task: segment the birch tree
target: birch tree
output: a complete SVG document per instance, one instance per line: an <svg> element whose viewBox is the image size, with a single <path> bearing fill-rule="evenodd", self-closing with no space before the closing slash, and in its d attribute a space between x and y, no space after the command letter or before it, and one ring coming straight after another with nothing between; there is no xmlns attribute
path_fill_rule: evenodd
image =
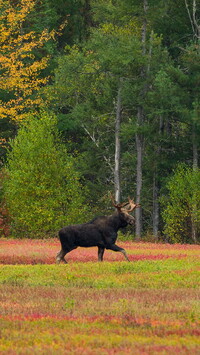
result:
<svg viewBox="0 0 200 355"><path fill-rule="evenodd" d="M187 0L185 0L185 4L190 22L192 31L193 39L194 37L193 43L185 49L182 57L183 61L186 66L190 76L189 80L193 79L192 82L192 86L190 92L192 91L192 107L191 111L192 125L192 137L193 159L193 167L195 170L198 166L198 157L199 153L198 138L197 134L199 117L200 112L199 91L198 76L198 72L200 69L200 19L198 18L197 5L196 0L194 0L189 4Z"/></svg>
<svg viewBox="0 0 200 355"><path fill-rule="evenodd" d="M69 49L69 55L65 56L60 60L60 64L56 73L56 79L55 88L60 98L65 97L72 115L81 111L81 107L87 107L86 112L84 109L84 116L80 113L81 124L83 128L97 148L101 149L102 158L110 170L110 181L114 183L115 198L118 203L122 195L120 178L121 152L121 123L123 120L123 101L124 83L135 75L138 75L140 66L140 45L138 37L138 29L137 22L132 21L124 26L116 26L111 23L103 25L99 29L94 31L85 48L79 49L76 47ZM104 141L105 134L107 129L113 134L108 133L107 137Z"/></svg>

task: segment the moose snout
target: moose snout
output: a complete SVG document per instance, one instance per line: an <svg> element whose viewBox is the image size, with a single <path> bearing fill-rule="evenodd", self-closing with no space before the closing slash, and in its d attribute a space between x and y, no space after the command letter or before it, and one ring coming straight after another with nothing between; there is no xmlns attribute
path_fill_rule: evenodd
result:
<svg viewBox="0 0 200 355"><path fill-rule="evenodd" d="M135 221L135 218L131 218L133 219L130 219L129 223L130 225L134 225Z"/></svg>

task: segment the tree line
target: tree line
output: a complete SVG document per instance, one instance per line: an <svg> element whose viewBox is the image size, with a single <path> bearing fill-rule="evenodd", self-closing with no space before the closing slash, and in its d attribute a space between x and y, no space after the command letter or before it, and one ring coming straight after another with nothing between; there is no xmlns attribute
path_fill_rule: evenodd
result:
<svg viewBox="0 0 200 355"><path fill-rule="evenodd" d="M0 149L2 177L2 210L7 207L13 233L30 236L55 233L58 224L82 221L86 215L107 211L109 204L109 197L112 192L117 203L131 195L141 207L136 210L134 236L137 240L146 235L153 235L154 239L172 242L199 242L200 224L200 196L198 163L200 128L199 114L200 46L200 3L196 0L102 0L97 2L92 0L73 0L69 2L62 0L0 0L1 51L0 58L0 99L1 103L0 114L1 140ZM26 205L28 200L33 201L28 212Z"/></svg>

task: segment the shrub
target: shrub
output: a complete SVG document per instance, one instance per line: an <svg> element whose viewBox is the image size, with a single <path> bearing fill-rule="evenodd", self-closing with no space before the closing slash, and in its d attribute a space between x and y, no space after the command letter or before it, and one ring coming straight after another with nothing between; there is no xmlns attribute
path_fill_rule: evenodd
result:
<svg viewBox="0 0 200 355"><path fill-rule="evenodd" d="M169 241L174 242L190 242L192 241L196 243L200 240L200 170L198 169L193 170L191 168L181 164L175 171L173 176L170 179L167 185L169 192L169 198L164 207L163 216L165 223L164 233L168 237Z"/></svg>
<svg viewBox="0 0 200 355"><path fill-rule="evenodd" d="M83 203L84 199L84 189L80 182L80 177L74 167L74 159L68 154L59 134L57 128L57 119L44 113L37 117L30 117L19 129L17 137L11 143L11 150L8 154L8 158L7 171L8 177L5 182L4 186L6 202L12 219L12 232L19 237L25 236L34 238L54 235L56 231L64 225L73 223L78 221L82 221L86 208Z"/></svg>

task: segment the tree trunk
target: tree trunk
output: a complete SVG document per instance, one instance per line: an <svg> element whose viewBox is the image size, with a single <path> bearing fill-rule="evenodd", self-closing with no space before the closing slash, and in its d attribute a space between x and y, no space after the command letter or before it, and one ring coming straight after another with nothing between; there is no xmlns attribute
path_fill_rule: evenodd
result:
<svg viewBox="0 0 200 355"><path fill-rule="evenodd" d="M192 129L193 129L192 133L192 137L193 151L193 169L196 170L198 166L198 148L197 137L194 122L193 125Z"/></svg>
<svg viewBox="0 0 200 355"><path fill-rule="evenodd" d="M136 143L137 159L136 178L136 203L140 204L141 200L142 182L142 161L143 145L143 141L142 137L138 132L136 135ZM142 230L142 212L141 207L137 207L135 211L135 229L136 239L140 239ZM141 109L141 113L139 109L138 110L138 115L142 115L142 107ZM138 118L141 119L141 117Z"/></svg>
<svg viewBox="0 0 200 355"><path fill-rule="evenodd" d="M195 124L193 123L192 131L192 135L193 153L193 169L194 171L197 170L198 166L198 149L197 136L195 128ZM192 238L195 244L196 242L197 244L197 227L193 216L195 213L197 209L197 205L195 204L194 203L192 214L191 220L192 232Z"/></svg>
<svg viewBox="0 0 200 355"><path fill-rule="evenodd" d="M161 149L160 140L164 127L162 114L159 118L159 123L158 138L156 144L158 144L156 150L155 159L154 157L155 164L154 162L153 182L153 229L153 235L157 238L158 238L159 228L159 221L160 217L159 210L159 194L158 175L158 163Z"/></svg>
<svg viewBox="0 0 200 355"><path fill-rule="evenodd" d="M197 242L197 230L195 220L194 222L193 217L191 221L192 231L192 239L196 245Z"/></svg>
<svg viewBox="0 0 200 355"><path fill-rule="evenodd" d="M137 157L136 180L136 203L140 203L141 202L142 180L142 167L143 145L143 137L141 133L139 131L143 124L144 120L144 109L142 105L138 105L137 117L137 121L138 131L136 134L136 151ZM143 4L144 16L142 30L142 54L146 56L146 42L147 22L147 18L146 18L148 7L148 0L143 0ZM142 228L142 212L141 207L140 207L136 209L135 216L135 229L136 239L140 239L141 238ZM143 67L140 76L141 76L141 80L144 80L147 74L147 72L148 68ZM144 83L144 87L141 92L141 102L142 102L145 95L146 89L146 87Z"/></svg>
<svg viewBox="0 0 200 355"><path fill-rule="evenodd" d="M156 239L158 238L159 226L159 205L158 198L159 190L157 180L157 174L155 169L154 173L153 182L153 234L156 238Z"/></svg>
<svg viewBox="0 0 200 355"><path fill-rule="evenodd" d="M120 157L121 147L120 136L121 116L121 79L120 81L120 85L118 89L117 102L116 107L116 111L115 130L115 158L114 177L115 199L116 203L119 203L120 201L121 194L120 177Z"/></svg>

